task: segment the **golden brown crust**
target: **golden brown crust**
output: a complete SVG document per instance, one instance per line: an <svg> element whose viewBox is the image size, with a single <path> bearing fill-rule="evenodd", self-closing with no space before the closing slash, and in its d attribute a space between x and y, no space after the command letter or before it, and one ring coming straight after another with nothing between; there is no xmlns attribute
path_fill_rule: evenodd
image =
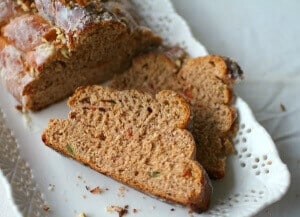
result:
<svg viewBox="0 0 300 217"><path fill-rule="evenodd" d="M207 180L210 180L206 172L205 174L203 174L201 181L201 185L203 186L201 190L202 193L195 198L194 203L192 203L189 205L194 212L200 213L208 209L210 204L210 199L209 195L213 194L212 193L212 188L211 183Z"/></svg>
<svg viewBox="0 0 300 217"><path fill-rule="evenodd" d="M71 8L58 1L44 0L36 0L38 12L34 10L23 11L11 1L5 0L6 10L0 12L0 25L1 29L0 38L2 38L0 51L3 82L7 88L26 109L39 110L70 95L76 88L75 79L79 85L97 84L107 80L115 73L119 73L128 68L132 58L139 53L161 44L161 38L146 27L142 26L136 18L135 11L129 1L110 0L105 2L97 1L89 1L87 6L70 0ZM97 66L107 64L109 65L97 74L93 69ZM92 71L87 70L87 65ZM17 60L19 64L13 63ZM12 68L18 66L17 70ZM68 16L63 15L68 12Z"/></svg>

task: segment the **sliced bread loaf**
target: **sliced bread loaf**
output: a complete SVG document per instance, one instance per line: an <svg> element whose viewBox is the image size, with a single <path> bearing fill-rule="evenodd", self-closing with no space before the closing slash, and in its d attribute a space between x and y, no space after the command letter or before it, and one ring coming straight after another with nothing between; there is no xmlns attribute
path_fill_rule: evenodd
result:
<svg viewBox="0 0 300 217"><path fill-rule="evenodd" d="M20 0L16 1L8 0L1 0L0 15L0 73L2 82L6 87L22 105L25 109L38 110L66 97L74 92L77 87L92 84L98 84L112 77L114 73L122 72L130 66L131 59L136 55L152 47L158 46L161 42L160 37L144 26L144 22L138 14L133 4L128 0L95 0L91 1L63 0Z"/></svg>
<svg viewBox="0 0 300 217"><path fill-rule="evenodd" d="M225 176L225 158L234 151L232 139L235 134L237 126L235 122L237 114L232 104L233 100L233 95L232 86L238 78L242 77L242 72L239 66L230 59L218 56L206 56L193 59L188 57L180 48L174 48L173 49L149 53L133 59L132 67L122 75L114 78L109 86L120 90L127 89L137 89L149 92L153 94L165 89L174 90L186 99L191 104L192 118L189 128L195 139L197 146L197 159L207 171L211 178L219 179Z"/></svg>
<svg viewBox="0 0 300 217"><path fill-rule="evenodd" d="M195 143L190 133L185 129L189 120L190 114L189 106L184 99L172 91L161 91L154 96L134 90L119 91L99 86L90 86L77 89L75 93L69 100L70 111L68 120L55 119L50 121L42 136L43 142L50 147L89 166L97 171L144 192L169 201L189 206L196 211L203 211L208 208L211 191L210 181L205 171L194 158L195 152Z"/></svg>

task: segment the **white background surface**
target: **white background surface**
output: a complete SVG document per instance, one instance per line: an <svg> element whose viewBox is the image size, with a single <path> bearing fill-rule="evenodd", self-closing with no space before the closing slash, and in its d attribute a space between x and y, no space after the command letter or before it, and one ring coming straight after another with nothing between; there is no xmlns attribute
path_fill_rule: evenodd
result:
<svg viewBox="0 0 300 217"><path fill-rule="evenodd" d="M263 1L255 0L250 1L230 0L173 0L177 10L189 23L196 38L204 44L209 52L233 57L239 62L245 72L245 81L237 87L237 93L249 103L259 121L271 134L280 152L282 160L287 163L292 176L291 187L287 194L282 200L262 211L258 216L300 216L300 133L300 104L299 100L300 90L300 1L267 0ZM0 179L0 217L16 217L15 211L10 200L4 199L8 196L3 187L4 182ZM281 103L285 105L287 112L282 112L280 108Z"/></svg>
<svg viewBox="0 0 300 217"><path fill-rule="evenodd" d="M288 166L291 173L291 186L285 197L280 201L265 209L257 215L261 217L274 216L282 217L287 216L300 217L300 99L300 1L268 0L263 1L257 0L248 1L232 0L228 1L206 0L173 0L176 9L186 20L190 25L196 38L204 44L210 53L230 56L236 59L245 71L245 80L236 88L238 95L245 99L253 110L257 119L268 131L274 139L282 159ZM285 105L287 112L282 112L280 108L281 103Z"/></svg>

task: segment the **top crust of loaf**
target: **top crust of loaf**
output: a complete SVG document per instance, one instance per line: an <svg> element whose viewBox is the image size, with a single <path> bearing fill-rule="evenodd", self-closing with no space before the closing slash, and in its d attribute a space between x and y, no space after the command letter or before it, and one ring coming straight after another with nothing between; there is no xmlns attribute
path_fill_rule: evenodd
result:
<svg viewBox="0 0 300 217"><path fill-rule="evenodd" d="M44 143L52 148L89 166L94 169L115 179L145 192L173 202L192 207L196 211L203 211L208 208L211 191L211 187L209 179L202 167L194 160L195 152L195 144L191 135L185 128L189 120L189 105L179 95L172 91L161 91L154 96L136 90L118 91L99 86L90 86L79 88L69 100L70 111L68 120L62 120L58 119L50 121L42 136Z"/></svg>
<svg viewBox="0 0 300 217"><path fill-rule="evenodd" d="M67 40L69 49L75 49L76 44L80 44L81 39L97 26L105 25L105 23L109 23L122 24L128 32L139 31L149 32L150 30L145 27L141 17L138 15L131 2L127 0L115 0L103 1L99 0L81 1L74 0L64 1L58 0L54 1L50 0L36 0L36 6L39 13L43 17L53 23L63 31Z"/></svg>
<svg viewBox="0 0 300 217"><path fill-rule="evenodd" d="M113 74L121 72L128 68L131 60L134 56L151 48L161 44L161 38L144 25L129 0L112 0L104 1L98 0L84 1L70 0L66 1L56 0L21 0L16 2L5 0L0 6L0 41L6 42L0 46L0 58L1 78L6 87L22 105L26 109L39 110L72 94L78 86L82 86L101 83L110 78ZM18 70L13 70L12 62L17 62ZM3 11L1 6L6 7Z"/></svg>

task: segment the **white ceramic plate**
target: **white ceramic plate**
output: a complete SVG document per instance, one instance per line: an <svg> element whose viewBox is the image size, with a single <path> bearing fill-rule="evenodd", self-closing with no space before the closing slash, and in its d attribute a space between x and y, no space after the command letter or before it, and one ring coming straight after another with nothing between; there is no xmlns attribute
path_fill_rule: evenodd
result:
<svg viewBox="0 0 300 217"><path fill-rule="evenodd" d="M145 195L126 186L124 191L120 191L121 184L82 165L70 159L64 157L43 145L40 138L41 132L50 118L57 117L63 118L67 117L68 109L65 102L54 105L38 113L26 115L21 115L14 107L18 103L0 86L0 168L9 184L12 198L20 211L20 216L43 216L68 217L76 216L83 211L89 217L117 216L106 211L106 207L112 205L124 206L129 204L129 216L169 216L180 217L189 215L186 208L176 207ZM286 167L280 159L274 144L267 132L257 123L249 107L242 99L238 98L236 104L239 114L241 128L235 139L236 148L238 153L228 159L227 173L225 179L213 183L214 189L211 207L209 211L198 216L251 216L268 205L280 199L287 190L290 180L290 175ZM180 45L186 48L193 57L207 54L205 48L193 38L187 25L175 12L169 0L134 0L152 28L166 39L167 43ZM86 186L90 188L99 187L109 189L98 195L91 194L86 188ZM46 213L42 207L46 204L51 208ZM133 209L138 209L137 213L133 213ZM170 210L175 207L175 211Z"/></svg>

